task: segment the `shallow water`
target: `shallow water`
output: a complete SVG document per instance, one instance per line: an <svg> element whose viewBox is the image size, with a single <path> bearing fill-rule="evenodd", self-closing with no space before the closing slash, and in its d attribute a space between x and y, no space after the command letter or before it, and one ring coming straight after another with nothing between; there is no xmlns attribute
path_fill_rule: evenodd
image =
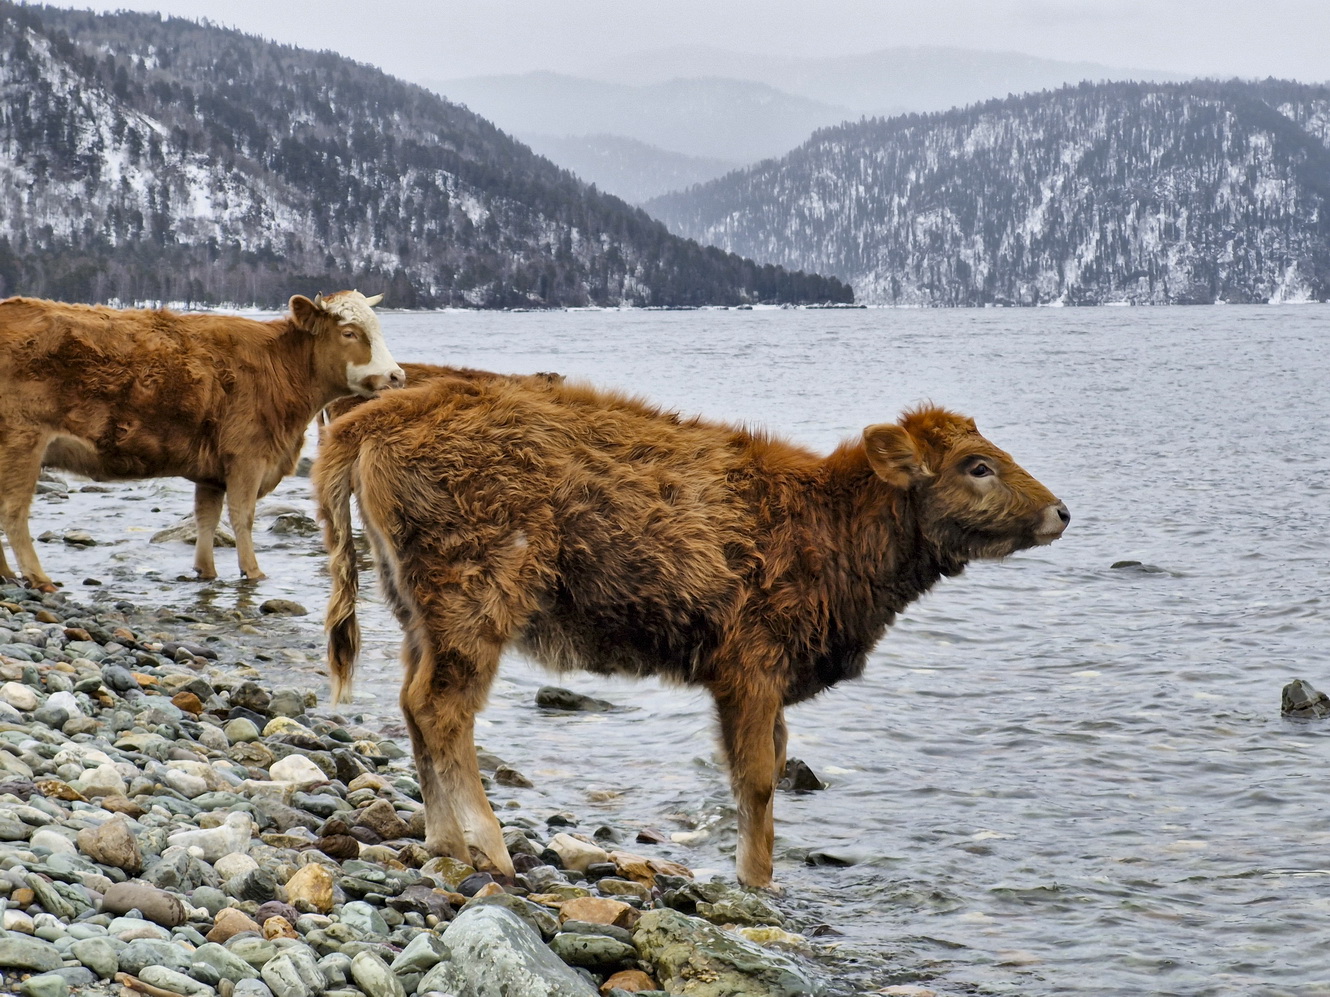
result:
<svg viewBox="0 0 1330 997"><path fill-rule="evenodd" d="M1281 720L1279 689L1294 676L1330 687L1328 484L1330 477L1330 308L1310 306L996 311L742 311L387 314L384 325L397 358L515 371L553 370L632 390L683 411L768 426L820 450L925 398L962 410L1070 506L1074 521L1062 541L946 580L902 617L872 657L866 678L790 711L791 754L805 759L831 787L777 798L777 874L799 916L835 927L847 989L925 978L938 992L1001 994L1330 994L1330 834L1325 791L1330 724ZM567 809L589 830L600 821L700 833L698 842L665 848L683 862L732 874L733 822L705 695L643 683L545 674L517 659L507 662L479 734L485 745L535 780L538 789L511 792L535 816ZM327 592L317 540L260 535L260 560L273 578L256 585L175 583L193 559L185 545L148 546L146 536L189 512L189 486L161 480L36 505L33 531L84 528L107 544L87 551L43 544L45 566L79 598L82 577L97 575L115 595L212 617L276 596L296 598L315 612L252 637L276 677L320 684L318 614ZM361 611L367 632L356 709L395 723L397 627L372 600ZM624 712L571 716L542 713L531 704L535 688L552 681L626 705ZM265 504L309 507L306 481L291 478ZM810 850L858 858L849 868L807 866ZM234 552L219 552L219 570L235 579ZM1127 558L1162 570L1109 568Z"/></svg>

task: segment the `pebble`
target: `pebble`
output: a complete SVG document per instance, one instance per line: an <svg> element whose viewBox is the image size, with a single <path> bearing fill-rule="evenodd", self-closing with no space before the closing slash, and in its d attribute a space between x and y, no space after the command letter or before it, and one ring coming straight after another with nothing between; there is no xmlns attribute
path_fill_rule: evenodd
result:
<svg viewBox="0 0 1330 997"><path fill-rule="evenodd" d="M116 981L150 997L422 997L534 992L592 997L599 986L635 993L663 980L631 932L644 910L677 905L681 924L711 926L693 913L776 926L782 917L767 900L749 904L732 884L692 884L690 870L666 859L607 850L597 842L630 841L633 832L609 826L587 841L574 814L533 817L515 803L494 803L519 875L511 880L424 849L424 816L410 752L392 739L322 712L312 694L299 689L270 689L259 681L244 636L179 640L158 633L162 621L111 612L109 601L81 607L66 593L42 596L0 582L0 898L0 990L37 997L109 997ZM526 787L531 780L489 755L496 786ZM486 966L456 967L449 937L486 962ZM770 926L759 936L773 945L801 937ZM549 694L547 704L569 709L577 700ZM660 833L647 839L667 853L672 847ZM609 708L592 700L579 708Z"/></svg>

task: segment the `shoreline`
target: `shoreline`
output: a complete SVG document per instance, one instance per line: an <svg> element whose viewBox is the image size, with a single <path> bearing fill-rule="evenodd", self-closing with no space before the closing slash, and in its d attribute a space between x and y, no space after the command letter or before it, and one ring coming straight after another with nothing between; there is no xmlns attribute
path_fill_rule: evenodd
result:
<svg viewBox="0 0 1330 997"><path fill-rule="evenodd" d="M263 652L218 635L204 644L177 637L183 618L160 619L105 592L97 607L0 583L0 893L4 898L0 964L10 986L34 997L113 993L207 997L400 997L437 992L484 993L499 971L492 966L473 981L457 975L484 964L477 952L502 951L515 971L535 973L532 993L593 994L617 972L624 986L718 995L738 982L754 994L851 993L827 971L835 946L798 932L803 925L780 900L718 877L705 883L679 862L667 835L557 812L542 821L504 790L532 783L489 751L480 753L491 799L520 872L506 882L423 849L423 816L408 743L317 707L313 691L266 686L262 672L246 662Z"/></svg>

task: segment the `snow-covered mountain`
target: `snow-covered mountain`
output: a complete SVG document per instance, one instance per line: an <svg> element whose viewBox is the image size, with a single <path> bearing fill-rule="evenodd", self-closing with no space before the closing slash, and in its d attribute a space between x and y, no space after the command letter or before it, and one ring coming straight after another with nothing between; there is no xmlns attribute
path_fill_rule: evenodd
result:
<svg viewBox="0 0 1330 997"><path fill-rule="evenodd" d="M210 25L137 13L98 14L0 1L0 296L16 293L81 300L283 303L290 294L350 286L387 293L387 303L401 307L688 304L847 300L850 292L839 282L759 265L673 236L644 213L595 190L464 108L334 53L304 51Z"/></svg>
<svg viewBox="0 0 1330 997"><path fill-rule="evenodd" d="M1165 303L1330 300L1330 87L1268 81L1260 83L1086 84L929 115L911 115L825 129L787 156L645 204L677 233L767 262L832 274L852 282L859 301L902 304Z"/></svg>

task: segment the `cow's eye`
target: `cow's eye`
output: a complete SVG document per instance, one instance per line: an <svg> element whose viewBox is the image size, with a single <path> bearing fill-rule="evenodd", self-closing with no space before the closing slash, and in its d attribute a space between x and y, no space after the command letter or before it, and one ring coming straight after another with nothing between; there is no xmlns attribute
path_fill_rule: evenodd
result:
<svg viewBox="0 0 1330 997"><path fill-rule="evenodd" d="M981 461L976 463L971 466L968 473L974 477L985 477L990 476L994 473L992 469L988 464Z"/></svg>
<svg viewBox="0 0 1330 997"><path fill-rule="evenodd" d="M347 340L353 340L357 338L357 332L353 329L345 329L342 333L343 338Z"/></svg>

